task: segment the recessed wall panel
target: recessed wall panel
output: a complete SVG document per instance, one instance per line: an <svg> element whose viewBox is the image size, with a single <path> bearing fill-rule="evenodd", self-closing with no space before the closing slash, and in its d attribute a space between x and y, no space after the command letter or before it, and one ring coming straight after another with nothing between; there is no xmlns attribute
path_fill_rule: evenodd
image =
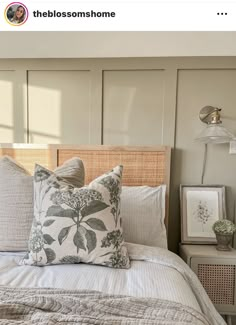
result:
<svg viewBox="0 0 236 325"><path fill-rule="evenodd" d="M0 71L0 136L1 142L11 143L12 142L23 142L26 140L25 135L27 133L25 127L26 127L25 122L26 117L24 95L24 84L20 74L13 71Z"/></svg>
<svg viewBox="0 0 236 325"><path fill-rule="evenodd" d="M236 93L235 89L236 81L236 70L219 70L179 70L178 87L177 117L176 132L176 148L181 150L181 159L178 166L180 172L178 174L182 182L195 183L200 183L201 179L204 149L204 144L196 142L195 139L206 126L199 118L199 112L205 105L215 106L223 109L221 113L223 125L233 133L236 134ZM235 169L236 163L236 155L229 155L229 144L222 144L220 145L208 145L208 153L205 178L204 181L210 183L232 184L234 187L236 183L236 173L230 174L225 171Z"/></svg>
<svg viewBox="0 0 236 325"><path fill-rule="evenodd" d="M164 70L139 70L137 71L104 71L103 96L103 138L104 144L125 145L153 145L162 143L163 106L164 104Z"/></svg>
<svg viewBox="0 0 236 325"><path fill-rule="evenodd" d="M89 125L90 115L90 75L89 71L30 71L28 77L29 114L29 142L34 143L53 143L76 144L85 144L89 143L90 131Z"/></svg>

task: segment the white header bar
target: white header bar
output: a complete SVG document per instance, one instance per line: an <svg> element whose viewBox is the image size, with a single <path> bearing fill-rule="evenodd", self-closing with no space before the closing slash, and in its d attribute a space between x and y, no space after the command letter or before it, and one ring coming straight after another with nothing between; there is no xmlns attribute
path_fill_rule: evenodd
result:
<svg viewBox="0 0 236 325"><path fill-rule="evenodd" d="M0 31L236 31L236 2L228 1L230 2L202 1L195 1L191 0L185 1L138 1L132 0L128 1L120 0L119 2L114 0L104 1L99 0L78 2L46 1L23 1L17 2L4 1L0 3Z"/></svg>

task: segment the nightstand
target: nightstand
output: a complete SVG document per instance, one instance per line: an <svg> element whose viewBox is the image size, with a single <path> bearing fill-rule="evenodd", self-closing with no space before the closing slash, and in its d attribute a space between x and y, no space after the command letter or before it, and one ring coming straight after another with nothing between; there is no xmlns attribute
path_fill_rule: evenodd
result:
<svg viewBox="0 0 236 325"><path fill-rule="evenodd" d="M208 295L214 304L219 313L223 315L236 315L236 264L236 250L227 251L225 252L217 251L215 245L185 245L183 243L180 247L180 255L183 259L197 275ZM227 317L228 324L231 324L231 317Z"/></svg>

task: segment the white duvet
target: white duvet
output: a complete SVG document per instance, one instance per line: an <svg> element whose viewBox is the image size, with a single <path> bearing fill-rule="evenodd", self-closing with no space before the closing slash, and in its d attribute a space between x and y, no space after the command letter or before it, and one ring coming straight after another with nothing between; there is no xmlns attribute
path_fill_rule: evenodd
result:
<svg viewBox="0 0 236 325"><path fill-rule="evenodd" d="M71 289L80 289L97 290L106 293L128 295L138 297L156 297L181 303L191 307L199 311L203 311L199 297L186 279L186 276L178 270L178 262L183 263L179 268L187 266L174 254L164 249L154 248L132 244L128 244L128 249L132 260L130 269L114 269L101 266L81 264L67 265L57 265L41 267L31 266L19 266L18 263L24 254L20 253L0 253L0 285L18 287L41 287ZM206 306L206 308L211 307L214 311L214 306ZM197 288L200 284L201 283L197 283Z"/></svg>

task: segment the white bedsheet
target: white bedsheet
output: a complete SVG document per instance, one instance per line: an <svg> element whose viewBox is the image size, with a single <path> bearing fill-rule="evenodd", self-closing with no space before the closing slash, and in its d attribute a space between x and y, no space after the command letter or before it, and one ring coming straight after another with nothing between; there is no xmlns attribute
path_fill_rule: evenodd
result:
<svg viewBox="0 0 236 325"><path fill-rule="evenodd" d="M135 260L131 262L131 268L127 270L121 269L114 269L101 266L81 264L71 265L56 265L43 267L23 266L18 266L18 262L24 254L20 253L0 253L0 285L19 287L41 287L71 289L80 289L97 290L106 293L127 295L139 297L157 297L182 303L195 309L200 311L199 305L191 289L181 274L174 269L167 266L145 261L137 261Z"/></svg>

